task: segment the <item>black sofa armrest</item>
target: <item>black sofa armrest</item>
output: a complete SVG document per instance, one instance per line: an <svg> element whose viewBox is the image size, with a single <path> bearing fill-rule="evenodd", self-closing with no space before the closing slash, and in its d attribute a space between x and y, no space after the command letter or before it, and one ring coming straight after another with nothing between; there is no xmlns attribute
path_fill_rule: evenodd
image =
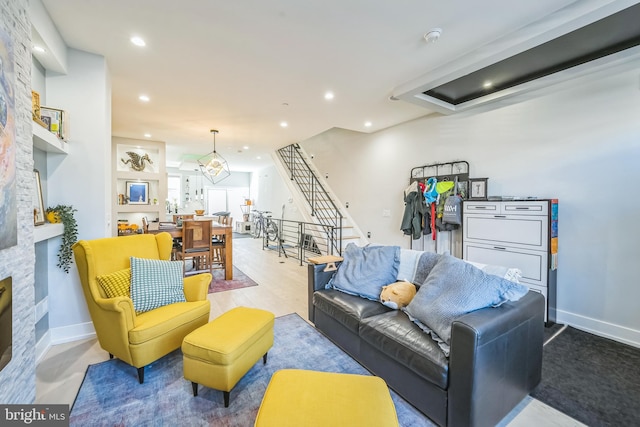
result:
<svg viewBox="0 0 640 427"><path fill-rule="evenodd" d="M314 316L313 293L318 290L326 288L325 286L333 276L335 274L335 270L331 271L324 271L328 264L314 264L310 263L308 266L308 306L309 320L314 323ZM342 261L336 261L334 266L339 267Z"/></svg>
<svg viewBox="0 0 640 427"><path fill-rule="evenodd" d="M449 367L448 426L492 426L496 424L516 406L541 380L542 356L544 321L544 299L540 294L530 291L517 302L508 302L499 307L482 309L463 316L455 321L452 326Z"/></svg>

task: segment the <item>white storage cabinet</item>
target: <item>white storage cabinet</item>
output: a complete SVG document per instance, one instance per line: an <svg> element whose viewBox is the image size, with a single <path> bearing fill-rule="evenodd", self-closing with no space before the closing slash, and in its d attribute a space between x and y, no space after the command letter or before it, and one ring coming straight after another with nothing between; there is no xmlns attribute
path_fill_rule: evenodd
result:
<svg viewBox="0 0 640 427"><path fill-rule="evenodd" d="M463 206L463 258L470 261L513 268L519 268L522 272L521 283L526 285L532 290L540 293L545 297L546 305L545 320L547 324L555 323L556 317L557 240L557 199L549 200L517 201L464 201Z"/></svg>

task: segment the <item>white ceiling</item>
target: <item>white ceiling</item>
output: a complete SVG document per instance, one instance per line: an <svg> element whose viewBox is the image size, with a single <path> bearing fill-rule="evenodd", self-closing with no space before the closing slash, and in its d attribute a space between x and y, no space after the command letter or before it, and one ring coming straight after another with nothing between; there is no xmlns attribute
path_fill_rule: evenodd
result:
<svg viewBox="0 0 640 427"><path fill-rule="evenodd" d="M106 58L112 81L112 132L114 136L142 139L148 131L153 139L167 142L167 161L192 160L211 151L213 146L210 128L218 129L217 151L227 158L233 171L249 171L265 166L273 149L305 140L335 127L364 132L373 132L433 112L407 102L389 100L394 90L464 57L508 35L550 15L567 21L571 18L563 7L579 5L595 8L616 1L594 0L539 0L533 1L493 0L475 1L387 0L236 0L42 0L68 47L102 55ZM423 34L435 27L444 29L437 43L426 44ZM144 48L135 47L128 39L135 35L143 37L148 45ZM139 102L138 95L145 93L152 99L149 103ZM326 90L336 94L332 102L324 99ZM279 125L283 120L289 124L286 129ZM372 121L370 129L364 126L365 121Z"/></svg>

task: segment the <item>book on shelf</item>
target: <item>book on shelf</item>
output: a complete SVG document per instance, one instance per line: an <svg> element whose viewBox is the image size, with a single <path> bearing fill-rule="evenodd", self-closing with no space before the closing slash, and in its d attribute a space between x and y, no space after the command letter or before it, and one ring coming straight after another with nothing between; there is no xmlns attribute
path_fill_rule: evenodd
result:
<svg viewBox="0 0 640 427"><path fill-rule="evenodd" d="M69 135L69 121L68 114L65 110L49 107L41 106L40 108L41 120L47 124L49 131L55 134L59 138L67 142Z"/></svg>

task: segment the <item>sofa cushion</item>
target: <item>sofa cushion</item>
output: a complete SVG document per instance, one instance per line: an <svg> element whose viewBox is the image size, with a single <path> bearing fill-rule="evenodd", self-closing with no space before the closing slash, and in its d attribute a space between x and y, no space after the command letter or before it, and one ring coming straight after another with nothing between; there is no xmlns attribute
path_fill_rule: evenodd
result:
<svg viewBox="0 0 640 427"><path fill-rule="evenodd" d="M400 260L398 270L397 280L404 280L418 285L422 284L441 255L436 253L421 251L406 249L400 249Z"/></svg>
<svg viewBox="0 0 640 427"><path fill-rule="evenodd" d="M184 293L183 274L183 263L179 261L166 261L154 259L146 259L131 257L131 297L135 310L137 314L170 304L186 301Z"/></svg>
<svg viewBox="0 0 640 427"><path fill-rule="evenodd" d="M96 279L102 288L108 298L114 298L120 296L130 297L130 288L131 272L130 267L126 269L120 270L109 274L97 276Z"/></svg>
<svg viewBox="0 0 640 427"><path fill-rule="evenodd" d="M361 338L372 346L425 379L443 389L448 389L448 360L440 349L436 342L428 336L401 311L392 311L386 313L362 319L359 333Z"/></svg>
<svg viewBox="0 0 640 427"><path fill-rule="evenodd" d="M507 301L517 301L529 291L527 287L504 279L494 275L485 273L472 265L452 256L444 255L437 262L411 302L405 309L410 316L424 325L436 335L435 339L441 339L448 347L450 343L452 322L462 315L479 309L492 306L496 307ZM445 345L442 350L449 353Z"/></svg>
<svg viewBox="0 0 640 427"><path fill-rule="evenodd" d="M363 297L371 300L378 301L382 287L396 281L400 259L400 246L371 246L359 247L352 243L346 246L343 255L344 259L337 271L326 286L327 289L332 288L349 294Z"/></svg>
<svg viewBox="0 0 640 427"><path fill-rule="evenodd" d="M371 301L357 296L347 294L334 290L321 290L315 292L313 296L313 303L315 307L330 316L356 334L358 333L359 329L360 320L367 317L388 312L390 309L378 302Z"/></svg>

